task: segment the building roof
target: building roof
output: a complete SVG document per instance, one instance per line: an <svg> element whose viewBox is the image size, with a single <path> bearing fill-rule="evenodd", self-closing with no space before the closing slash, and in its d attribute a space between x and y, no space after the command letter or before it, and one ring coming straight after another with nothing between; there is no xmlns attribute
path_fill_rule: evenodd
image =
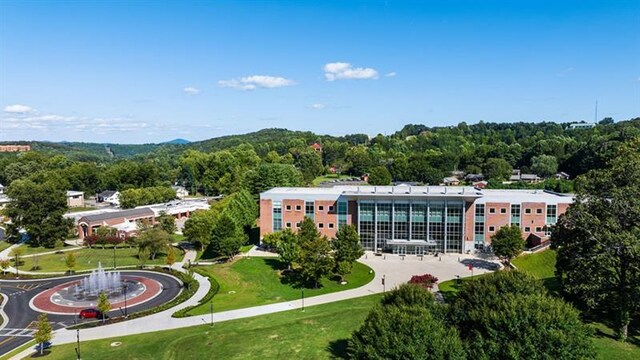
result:
<svg viewBox="0 0 640 360"><path fill-rule="evenodd" d="M458 182L459 182L459 179L457 177L453 177L453 176L451 177L446 177L443 179L445 183Z"/></svg>
<svg viewBox="0 0 640 360"><path fill-rule="evenodd" d="M118 192L116 191L107 190L98 194L98 196L105 198L106 198L110 197L116 193Z"/></svg>
<svg viewBox="0 0 640 360"><path fill-rule="evenodd" d="M149 208L144 208L138 208L119 211L111 212L89 215L83 217L78 220L80 222L85 222L90 223L104 221L121 218L135 218L152 217L156 214Z"/></svg>
<svg viewBox="0 0 640 360"><path fill-rule="evenodd" d="M194 199L192 200L181 200L169 202L167 203L150 205L138 207L135 209L140 209L145 208L150 209L157 216L164 212L164 213L172 215L176 215L181 213L192 212L198 210L206 210L210 208L209 203L205 200Z"/></svg>
<svg viewBox="0 0 640 360"><path fill-rule="evenodd" d="M67 191L66 194L67 197L80 196L84 196L84 192L80 191Z"/></svg>
<svg viewBox="0 0 640 360"><path fill-rule="evenodd" d="M445 186L335 186L327 188L306 187L274 188L260 194L260 198L278 201L285 199L324 200L336 200L341 196L359 199L393 197L461 198L470 201L476 200L478 203L495 202L517 203L530 202L545 202L550 204L571 203L575 200L573 194L562 194L544 190L495 190L479 189L468 186L449 187Z"/></svg>

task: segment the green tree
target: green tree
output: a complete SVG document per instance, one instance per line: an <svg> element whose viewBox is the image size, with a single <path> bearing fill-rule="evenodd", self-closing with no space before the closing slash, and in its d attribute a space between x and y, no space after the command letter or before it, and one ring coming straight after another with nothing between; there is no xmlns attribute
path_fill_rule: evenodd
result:
<svg viewBox="0 0 640 360"><path fill-rule="evenodd" d="M298 237L289 229L285 229L279 233L279 240L276 246L277 251L281 260L286 264L288 269L291 270L291 267L294 261L299 257L300 249Z"/></svg>
<svg viewBox="0 0 640 360"><path fill-rule="evenodd" d="M68 268L70 273L73 273L76 266L76 256L74 252L70 251L71 252L67 252L67 254L65 258L65 264L67 268Z"/></svg>
<svg viewBox="0 0 640 360"><path fill-rule="evenodd" d="M576 185L577 191L575 202L559 220L552 234L552 245L557 251L556 273L566 293L591 312L602 311L613 315L619 338L626 339L632 316L640 311L640 255L640 184L637 180L640 176L640 136L621 148L609 162L606 169L590 171L585 177L579 178Z"/></svg>
<svg viewBox="0 0 640 360"><path fill-rule="evenodd" d="M511 165L505 160L501 158L491 158L486 161L484 168L484 174L485 178L489 179L500 180L506 180L510 177L512 170Z"/></svg>
<svg viewBox="0 0 640 360"><path fill-rule="evenodd" d="M296 163L302 174L303 181L306 183L311 183L317 176L321 175L324 169L321 156L314 150L309 148L301 152L298 156Z"/></svg>
<svg viewBox="0 0 640 360"><path fill-rule="evenodd" d="M97 308L102 314L103 325L105 323L106 317L107 312L111 310L111 305L108 298L107 294L104 291L99 294L97 305Z"/></svg>
<svg viewBox="0 0 640 360"><path fill-rule="evenodd" d="M244 234L232 217L225 213L222 213L216 220L212 232L212 236L210 246L213 253L219 256L223 256L230 260L235 256L246 239Z"/></svg>
<svg viewBox="0 0 640 360"><path fill-rule="evenodd" d="M361 328L354 333L348 344L348 353L350 358L355 359L457 359L465 359L465 353L461 342L455 329L446 325L439 319L433 316L429 310L420 306L413 305L411 306L377 306L370 312Z"/></svg>
<svg viewBox="0 0 640 360"><path fill-rule="evenodd" d="M175 217L163 211L164 212L161 212L157 218L158 226L163 230L169 234L174 234L177 230L176 220Z"/></svg>
<svg viewBox="0 0 640 360"><path fill-rule="evenodd" d="M36 327L36 331L34 335L34 340L35 338L36 343L40 344L40 355L43 355L44 351L44 343L49 342L52 338L52 332L53 330L51 325L48 320L48 317L46 313L43 313L38 316L38 321Z"/></svg>
<svg viewBox="0 0 640 360"><path fill-rule="evenodd" d="M591 339L591 330L581 321L578 311L562 300L542 294L530 295L518 295L508 294L490 308L470 309L475 320L470 327L460 329L461 335L466 346L468 358L497 359L531 359L535 358L558 359L595 359L595 349Z"/></svg>
<svg viewBox="0 0 640 360"><path fill-rule="evenodd" d="M368 183L371 185L389 185L392 180L391 174L388 169L384 166L377 166L372 168L369 174Z"/></svg>
<svg viewBox="0 0 640 360"><path fill-rule="evenodd" d="M334 266L334 261L331 255L331 246L328 239L324 236L317 236L314 240L307 237L299 237L300 247L299 253L296 262L299 267L299 272L304 283L313 283L316 289L319 284L319 280L330 273Z"/></svg>
<svg viewBox="0 0 640 360"><path fill-rule="evenodd" d="M24 253L24 248L18 246L12 248L9 254L9 257L14 261L14 265L17 267L21 265L22 263L22 256Z"/></svg>
<svg viewBox="0 0 640 360"><path fill-rule="evenodd" d="M204 251L205 247L210 243L215 220L214 214L211 211L199 210L192 213L185 223L183 230L184 236L193 244L200 247L201 251Z"/></svg>
<svg viewBox="0 0 640 360"><path fill-rule="evenodd" d="M244 179L245 187L251 194L256 195L269 189L276 187L290 187L301 186L303 183L302 174L293 165L273 163L272 164L266 163L254 169L247 172Z"/></svg>
<svg viewBox="0 0 640 360"><path fill-rule="evenodd" d="M10 266L10 260L8 259L0 259L0 268L2 269L3 273L3 275L6 275L6 271Z"/></svg>
<svg viewBox="0 0 640 360"><path fill-rule="evenodd" d="M521 253L525 245L525 241L523 238L522 233L518 225L510 225L512 226L504 225L495 234L491 236L491 245L496 256L500 258L504 259L508 262Z"/></svg>
<svg viewBox="0 0 640 360"><path fill-rule="evenodd" d="M418 285L405 283L392 290L385 293L381 302L382 305L387 306L419 306L425 308L432 308L435 304L435 296L429 291L423 287Z"/></svg>
<svg viewBox="0 0 640 360"><path fill-rule="evenodd" d="M544 178L550 177L556 174L558 170L558 163L556 157L551 155L542 155L538 156L534 156L531 161L531 171L540 176Z"/></svg>
<svg viewBox="0 0 640 360"><path fill-rule="evenodd" d="M151 260L155 259L158 253L166 250L168 246L170 246L172 239L171 235L159 228L147 228L149 229L142 230L136 240L139 250L138 256L141 257L141 251L145 252L149 255Z"/></svg>
<svg viewBox="0 0 640 360"><path fill-rule="evenodd" d="M273 250L278 251L278 247L281 240L281 233L280 231L276 231L265 235L261 241L261 243L267 247L268 248Z"/></svg>
<svg viewBox="0 0 640 360"><path fill-rule="evenodd" d="M30 246L37 246L54 247L57 241L64 241L72 225L72 220L62 217L67 209L65 187L58 181L52 179L42 183L36 183L30 180L17 180L11 183L7 190L7 194L11 200L4 211L7 216L13 220L7 231L8 238L17 243L21 236L19 229L25 229L29 237Z"/></svg>
<svg viewBox="0 0 640 360"><path fill-rule="evenodd" d="M360 242L360 238L354 225L344 225L339 227L336 238L331 241L335 263L334 272L343 277L351 272L354 262L364 255L364 250Z"/></svg>

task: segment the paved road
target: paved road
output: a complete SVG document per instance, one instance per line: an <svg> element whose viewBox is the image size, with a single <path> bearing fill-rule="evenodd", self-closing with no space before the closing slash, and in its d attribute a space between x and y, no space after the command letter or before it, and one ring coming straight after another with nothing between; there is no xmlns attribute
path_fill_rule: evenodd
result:
<svg viewBox="0 0 640 360"><path fill-rule="evenodd" d="M3 311L9 319L8 323L3 323L0 330L0 354L4 354L27 342L32 338L36 324L37 318L40 313L30 308L29 301L37 294L47 289L86 275L79 276L36 280L0 280L0 291L8 300L3 307ZM161 294L145 303L129 307L127 312L131 313L158 306L173 299L179 292L181 287L179 283L172 277L155 272L131 271L120 271L124 274L144 276L160 282L164 288ZM49 314L48 317L55 331L73 324L76 320L75 315L61 315ZM106 315L110 316L121 315L121 309L115 309Z"/></svg>

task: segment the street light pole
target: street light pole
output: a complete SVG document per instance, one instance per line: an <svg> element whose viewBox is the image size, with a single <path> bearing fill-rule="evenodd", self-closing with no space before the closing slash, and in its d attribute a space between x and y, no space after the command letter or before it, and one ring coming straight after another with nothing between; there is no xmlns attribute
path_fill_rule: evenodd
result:
<svg viewBox="0 0 640 360"><path fill-rule="evenodd" d="M77 329L77 346L76 348L77 360L81 360L80 349L80 343L79 330L81 329Z"/></svg>
<svg viewBox="0 0 640 360"><path fill-rule="evenodd" d="M125 312L125 319L129 318L128 317L127 308L127 296L126 298L127 293L127 289L126 285L123 285L124 300Z"/></svg>
<svg viewBox="0 0 640 360"><path fill-rule="evenodd" d="M302 312L306 311L305 310L304 303L304 287L302 287L301 290L301 294L302 308Z"/></svg>
<svg viewBox="0 0 640 360"><path fill-rule="evenodd" d="M116 246L114 243L113 248L113 267L115 271L116 268Z"/></svg>
<svg viewBox="0 0 640 360"><path fill-rule="evenodd" d="M18 270L19 264L19 258L17 252L15 255L16 261L15 259L16 273L16 278L19 278L19 268Z"/></svg>

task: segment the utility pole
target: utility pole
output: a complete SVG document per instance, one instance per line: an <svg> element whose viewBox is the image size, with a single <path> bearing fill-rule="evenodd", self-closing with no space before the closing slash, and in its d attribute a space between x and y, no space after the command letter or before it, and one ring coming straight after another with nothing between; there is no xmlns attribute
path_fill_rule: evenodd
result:
<svg viewBox="0 0 640 360"><path fill-rule="evenodd" d="M213 321L214 323L213 316L213 300L212 298L210 305L210 325L213 326Z"/></svg>
<svg viewBox="0 0 640 360"><path fill-rule="evenodd" d="M305 311L304 302L304 287L302 287L301 289L301 293L302 309L301 307L303 313Z"/></svg>
<svg viewBox="0 0 640 360"><path fill-rule="evenodd" d="M75 348L77 357L77 360L81 360L80 349L80 340L79 333L80 329L76 329L77 331L77 347Z"/></svg>

